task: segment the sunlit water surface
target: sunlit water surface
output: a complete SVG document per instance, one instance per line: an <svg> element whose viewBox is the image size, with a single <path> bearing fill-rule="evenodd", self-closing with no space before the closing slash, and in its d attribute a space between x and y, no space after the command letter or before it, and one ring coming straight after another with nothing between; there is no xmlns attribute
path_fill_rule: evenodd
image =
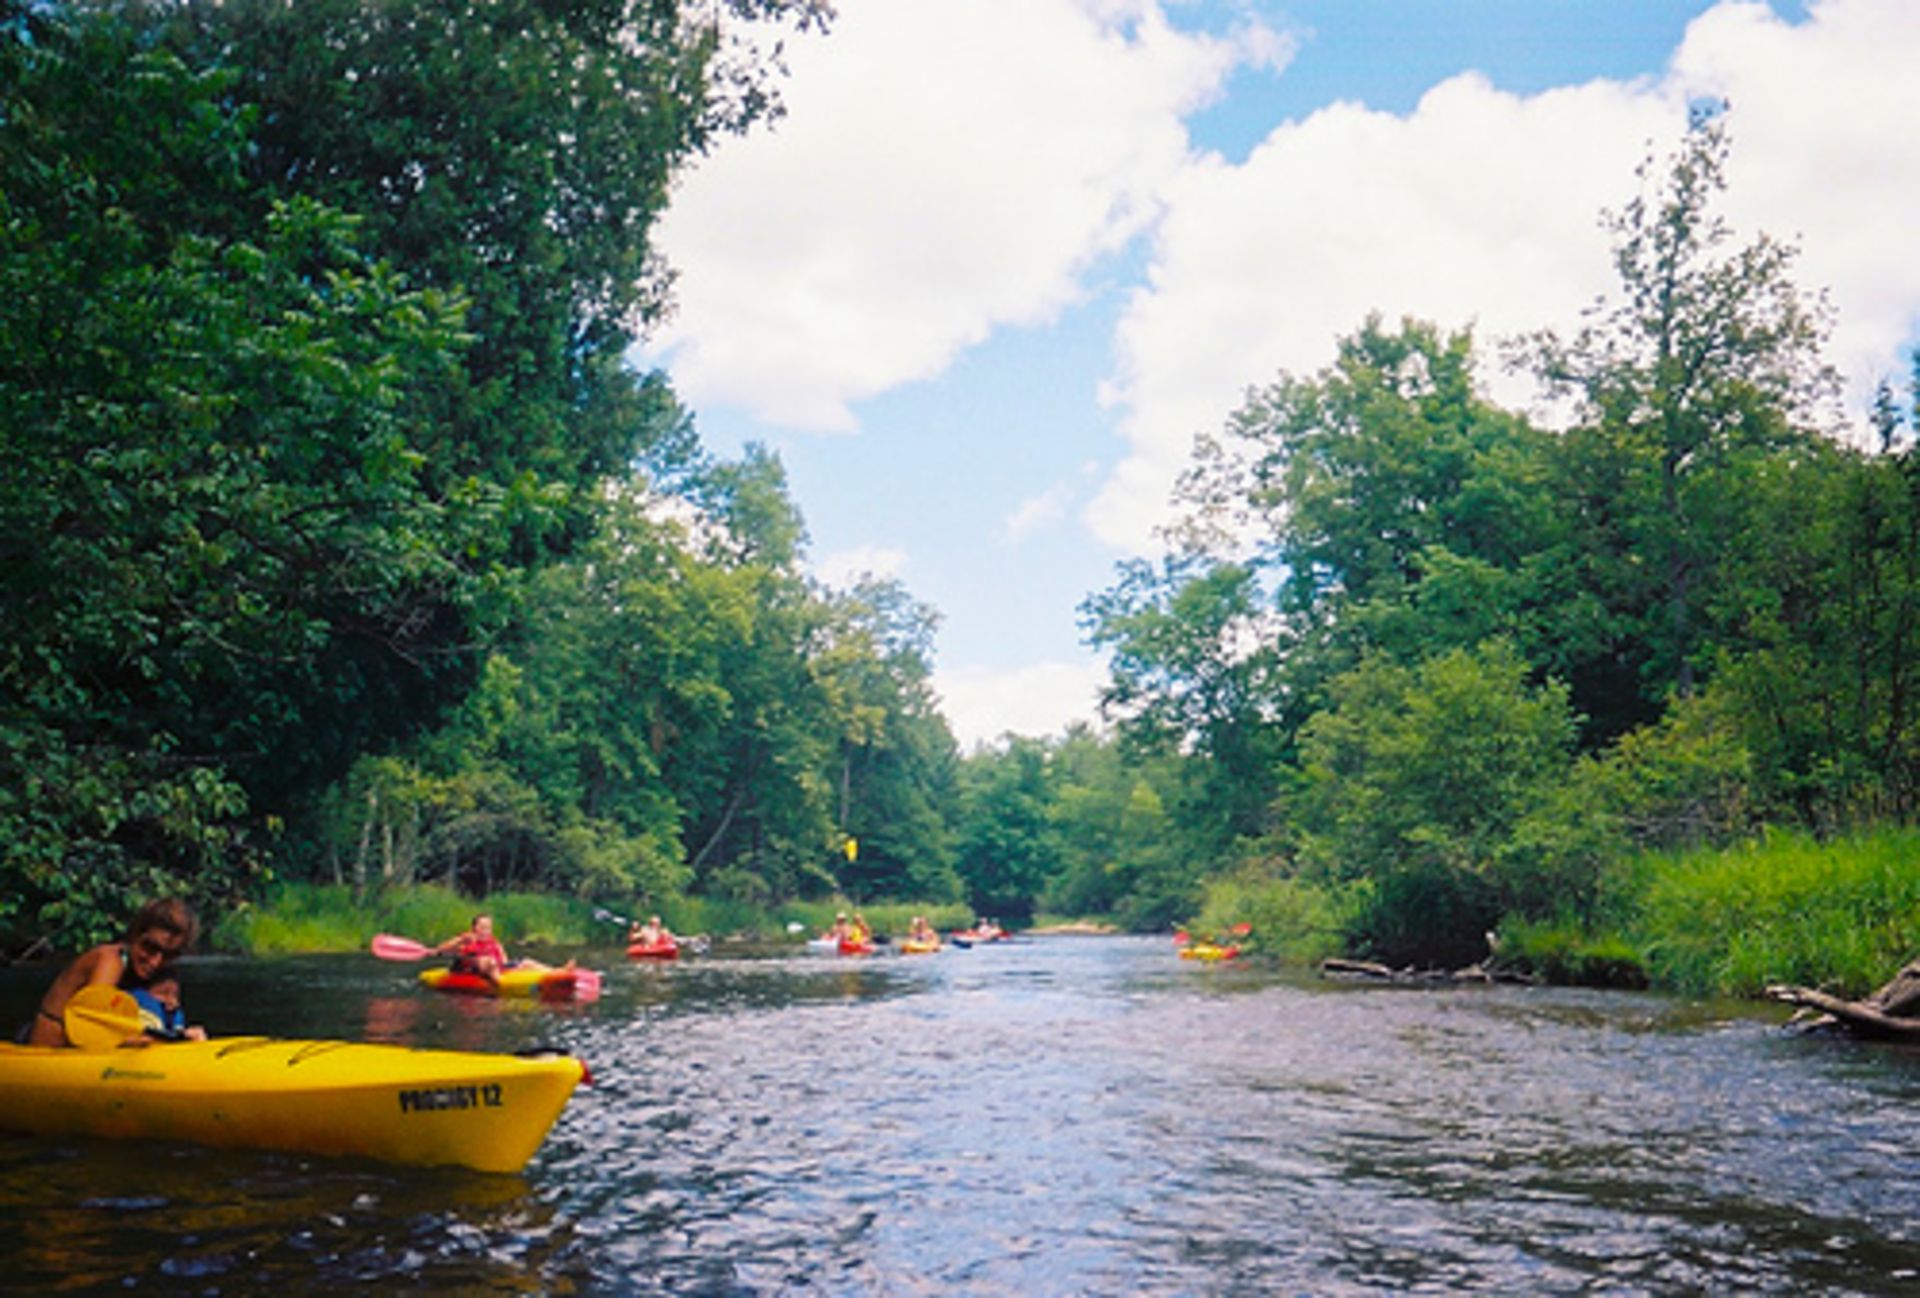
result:
<svg viewBox="0 0 1920 1298"><path fill-rule="evenodd" d="M1788 1034L1766 1010L1620 994L1517 988L1409 989L1334 985L1303 975L1179 963L1165 941L1058 937L909 958L723 954L662 967L628 966L616 950L580 953L607 971L604 997L584 1007L474 1001L414 991L411 968L355 957L190 963L191 1009L218 1030L508 1050L552 1042L588 1060L593 1074L521 1177L271 1155L0 1136L0 1288L22 1291L310 1295L370 1284L394 1293L779 1294L1920 1293L1920 1053ZM24 1016L46 969L0 975L0 1008Z"/></svg>

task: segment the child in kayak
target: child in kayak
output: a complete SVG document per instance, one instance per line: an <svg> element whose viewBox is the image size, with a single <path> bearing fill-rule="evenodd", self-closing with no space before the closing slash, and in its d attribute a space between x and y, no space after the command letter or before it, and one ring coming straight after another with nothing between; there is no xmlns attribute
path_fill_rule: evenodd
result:
<svg viewBox="0 0 1920 1298"><path fill-rule="evenodd" d="M188 904L175 898L153 900L141 908L130 922L125 941L95 946L76 958L53 980L24 1035L25 1044L43 1046L69 1046L63 1016L69 998L83 986L102 985L135 991L148 986L190 947L197 933L197 920Z"/></svg>
<svg viewBox="0 0 1920 1298"><path fill-rule="evenodd" d="M140 1017L147 1037L162 1041L207 1040L207 1033L203 1027L189 1025L181 1002L179 981L170 970L164 970L144 987L134 989L130 992L140 1009Z"/></svg>

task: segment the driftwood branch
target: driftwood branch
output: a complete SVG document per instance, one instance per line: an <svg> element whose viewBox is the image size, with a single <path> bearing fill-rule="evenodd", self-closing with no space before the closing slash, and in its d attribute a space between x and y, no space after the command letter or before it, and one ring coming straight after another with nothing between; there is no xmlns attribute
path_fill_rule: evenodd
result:
<svg viewBox="0 0 1920 1298"><path fill-rule="evenodd" d="M1811 1027L1838 1026L1862 1036L1920 1041L1920 959L1908 963L1892 980L1863 1000L1849 1000L1803 986L1777 985L1765 989L1767 998L1819 1012L1819 1016L1805 1024Z"/></svg>
<svg viewBox="0 0 1920 1298"><path fill-rule="evenodd" d="M1321 961L1320 969L1323 975L1367 978L1409 985L1448 985L1464 983L1524 982L1531 981L1519 974L1482 964L1476 964L1454 971L1434 970L1397 969L1376 962L1334 957Z"/></svg>

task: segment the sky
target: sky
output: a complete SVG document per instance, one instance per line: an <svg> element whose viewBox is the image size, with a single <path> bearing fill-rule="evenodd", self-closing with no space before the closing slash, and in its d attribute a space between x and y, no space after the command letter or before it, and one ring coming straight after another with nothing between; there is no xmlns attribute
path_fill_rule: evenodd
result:
<svg viewBox="0 0 1920 1298"><path fill-rule="evenodd" d="M1079 626L1080 602L1113 583L1117 562L1160 553L1155 530L1172 520L1170 491L1197 435L1218 431L1251 388L1320 372L1370 313L1474 330L1487 394L1511 409L1532 409L1537 394L1497 365L1499 340L1548 326L1568 333L1613 280L1601 214L1632 199L1641 159L1668 151L1700 97L1726 99L1733 147L1722 210L1745 239L1763 232L1798 244L1797 283L1827 293L1836 318L1827 356L1846 375L1852 414L1881 379L1904 380L1920 329L1919 0L838 0L829 34L788 37L783 119L720 145L682 177L657 239L677 277L675 313L635 357L667 372L710 450L729 457L753 441L777 451L809 530L812 571L838 585L862 573L894 578L939 613L934 685L963 747L1095 721L1104 668Z"/></svg>

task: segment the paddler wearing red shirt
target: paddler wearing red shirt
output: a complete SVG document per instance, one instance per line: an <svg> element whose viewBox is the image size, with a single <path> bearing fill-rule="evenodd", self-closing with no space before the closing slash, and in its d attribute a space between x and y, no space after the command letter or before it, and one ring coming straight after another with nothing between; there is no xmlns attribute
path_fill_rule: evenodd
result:
<svg viewBox="0 0 1920 1298"><path fill-rule="evenodd" d="M474 916L469 930L448 939L433 949L442 954L450 952L454 955L452 972L476 974L498 987L501 973L510 968L546 969L551 967L533 959L511 960L494 934L492 916L484 912Z"/></svg>

